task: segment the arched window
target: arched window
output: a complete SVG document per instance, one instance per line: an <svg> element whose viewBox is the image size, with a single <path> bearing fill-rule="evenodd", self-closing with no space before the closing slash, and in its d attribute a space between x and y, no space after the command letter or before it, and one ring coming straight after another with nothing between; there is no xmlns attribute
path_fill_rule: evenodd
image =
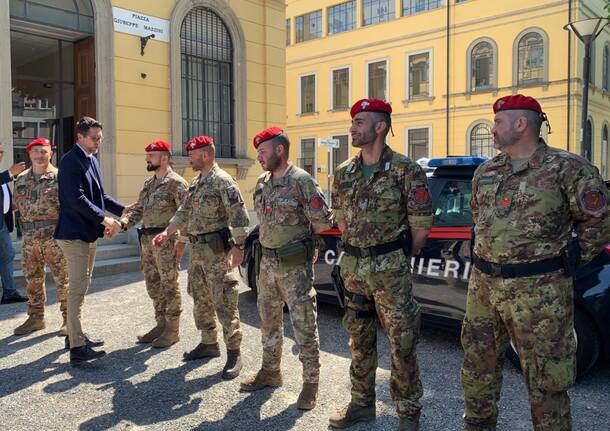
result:
<svg viewBox="0 0 610 431"><path fill-rule="evenodd" d="M610 91L610 49L608 45L609 44L605 44L603 52L603 57L602 80L602 86L605 91Z"/></svg>
<svg viewBox="0 0 610 431"><path fill-rule="evenodd" d="M490 42L486 41L481 41L472 47L470 54L470 89L473 90L485 89L493 87L495 79L494 72L495 72L494 57L494 48Z"/></svg>
<svg viewBox="0 0 610 431"><path fill-rule="evenodd" d="M470 154L473 156L479 156L491 158L496 155L496 151L493 146L493 136L491 132L491 126L486 123L478 123L471 129L469 138L470 146Z"/></svg>
<svg viewBox="0 0 610 431"><path fill-rule="evenodd" d="M601 168L601 173L605 179L610 179L610 160L609 136L608 124L604 124L602 131L602 157L600 166Z"/></svg>
<svg viewBox="0 0 610 431"><path fill-rule="evenodd" d="M541 34L535 31L531 31L526 33L519 39L517 49L517 85L529 84L534 83L545 81L545 73L546 65L545 40Z"/></svg>
<svg viewBox="0 0 610 431"><path fill-rule="evenodd" d="M216 146L217 158L235 158L233 86L233 43L226 25L214 11L205 7L195 7L188 13L182 23L180 35L182 111L182 141L183 147L190 138L199 135L207 135L213 137Z"/></svg>
<svg viewBox="0 0 610 431"><path fill-rule="evenodd" d="M48 25L54 27L58 27L85 33L93 34L94 22L94 15L92 6L90 0L55 0L51 1L31 0L22 0L20 1L10 0L10 17L17 18L26 21Z"/></svg>

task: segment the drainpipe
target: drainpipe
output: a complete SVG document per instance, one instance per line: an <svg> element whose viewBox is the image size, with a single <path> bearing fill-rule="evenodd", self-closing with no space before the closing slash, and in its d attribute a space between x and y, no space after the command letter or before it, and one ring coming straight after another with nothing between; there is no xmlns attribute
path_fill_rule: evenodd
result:
<svg viewBox="0 0 610 431"><path fill-rule="evenodd" d="M447 0L446 15L446 95L446 156L449 156L450 142L450 129L449 131L450 123L449 113L450 107L450 6L451 0Z"/></svg>
<svg viewBox="0 0 610 431"><path fill-rule="evenodd" d="M570 151L571 133L571 72L572 50L572 35L569 31L567 36L568 40L568 44L567 83L567 151ZM572 0L568 0L568 22L572 22Z"/></svg>

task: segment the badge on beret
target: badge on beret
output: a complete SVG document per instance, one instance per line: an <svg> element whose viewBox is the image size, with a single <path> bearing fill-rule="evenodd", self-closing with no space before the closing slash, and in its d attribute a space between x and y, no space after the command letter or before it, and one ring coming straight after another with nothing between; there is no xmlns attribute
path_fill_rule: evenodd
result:
<svg viewBox="0 0 610 431"><path fill-rule="evenodd" d="M412 191L412 199L416 204L421 205L427 204L430 200L430 195L428 189L426 185L422 185L415 187Z"/></svg>
<svg viewBox="0 0 610 431"><path fill-rule="evenodd" d="M580 200L583 208L589 212L596 213L604 209L607 205L606 198L603 192L598 188L586 188L580 195Z"/></svg>
<svg viewBox="0 0 610 431"><path fill-rule="evenodd" d="M323 199L319 196L315 196L311 198L309 202L309 206L310 210L314 211L318 211L322 209L325 205L325 203Z"/></svg>
<svg viewBox="0 0 610 431"><path fill-rule="evenodd" d="M511 202L511 199L507 197L501 199L500 204L503 206L509 206Z"/></svg>

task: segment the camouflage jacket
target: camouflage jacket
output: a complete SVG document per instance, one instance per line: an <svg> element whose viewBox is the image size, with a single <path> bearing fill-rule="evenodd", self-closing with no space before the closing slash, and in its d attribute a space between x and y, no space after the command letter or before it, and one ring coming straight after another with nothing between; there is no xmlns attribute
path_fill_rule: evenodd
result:
<svg viewBox="0 0 610 431"><path fill-rule="evenodd" d="M584 261L589 260L600 252L610 239L610 215L608 209L608 192L597 168L583 158L568 152L553 148L542 142L529 161L514 172L507 154L500 154L480 166L474 173L471 204L475 228L475 253L483 259L498 263L521 263L559 256L559 250L569 242L573 231L578 235Z"/></svg>
<svg viewBox="0 0 610 431"><path fill-rule="evenodd" d="M333 207L337 221L345 221L348 225L342 233L342 240L350 245L363 248L394 241L399 238L401 233L409 228L429 230L432 224L432 206L425 173L419 165L407 157L396 152L386 145L382 153L379 164L366 182L362 172L362 160L360 154L341 164L336 170L333 185Z"/></svg>
<svg viewBox="0 0 610 431"><path fill-rule="evenodd" d="M243 243L248 233L249 219L241 193L235 180L215 163L211 170L204 176L198 175L190 184L186 198L171 220L180 230L183 235L194 235L212 232L225 228L230 228L234 240L238 243Z"/></svg>
<svg viewBox="0 0 610 431"><path fill-rule="evenodd" d="M59 208L58 185L57 176L59 171L53 165L49 164L47 173L41 175L39 179L35 179L32 169L27 169L18 176L15 183L13 201L23 221L28 222L51 220L57 220L59 216Z"/></svg>
<svg viewBox="0 0 610 431"><path fill-rule="evenodd" d="M144 228L160 227L164 228L168 225L170 220L180 206L188 188L188 184L186 180L170 168L166 174L162 179L157 179L154 175L146 180L137 202L127 215L121 218L121 222L125 223L125 228L128 229L141 222Z"/></svg>
<svg viewBox="0 0 610 431"><path fill-rule="evenodd" d="M311 237L314 229L323 230L331 227L332 213L318 184L312 176L301 168L291 165L283 177L278 179L273 179L271 172L266 172L259 177L254 192L254 203L259 223L260 242L265 248L277 248L294 241Z"/></svg>

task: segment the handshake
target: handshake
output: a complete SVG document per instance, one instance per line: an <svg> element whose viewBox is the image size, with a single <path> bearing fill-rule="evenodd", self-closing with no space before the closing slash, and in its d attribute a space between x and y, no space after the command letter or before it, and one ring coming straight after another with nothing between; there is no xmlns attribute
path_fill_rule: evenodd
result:
<svg viewBox="0 0 610 431"><path fill-rule="evenodd" d="M119 220L109 217L105 217L102 223L105 227L104 232L104 236L109 239L122 230L123 226Z"/></svg>

